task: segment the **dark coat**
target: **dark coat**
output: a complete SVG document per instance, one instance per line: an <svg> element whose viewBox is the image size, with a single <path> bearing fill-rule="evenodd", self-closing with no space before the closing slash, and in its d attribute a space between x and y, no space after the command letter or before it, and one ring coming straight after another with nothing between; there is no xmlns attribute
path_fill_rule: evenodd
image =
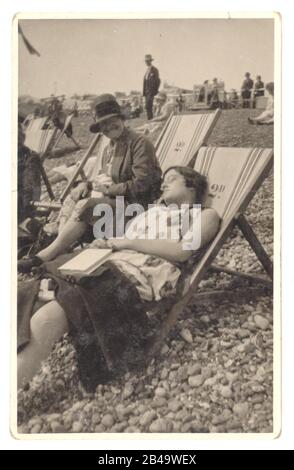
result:
<svg viewBox="0 0 294 470"><path fill-rule="evenodd" d="M161 82L159 76L159 72L157 68L153 66L152 65L147 80L145 75L144 74L143 89L143 96L145 97L148 95L155 96L158 92L159 87Z"/></svg>
<svg viewBox="0 0 294 470"><path fill-rule="evenodd" d="M138 135L133 131L125 128L123 134L116 144L114 156L112 164L111 177L114 182L104 193L108 197L125 196L128 203L139 203L143 205L154 202L155 199L159 197L161 181L161 171L155 153L155 149L152 143L142 135ZM102 172L106 172L107 156L107 149L105 149L102 159Z"/></svg>
<svg viewBox="0 0 294 470"><path fill-rule="evenodd" d="M248 91L252 89L253 87L254 82L253 81L251 78L248 78L244 79L244 80L242 84L242 91Z"/></svg>
<svg viewBox="0 0 294 470"><path fill-rule="evenodd" d="M32 216L32 209L30 205L30 201L35 201L40 199L41 189L41 181L40 160L38 155L27 147L25 146L18 150L18 223L22 222L26 218Z"/></svg>

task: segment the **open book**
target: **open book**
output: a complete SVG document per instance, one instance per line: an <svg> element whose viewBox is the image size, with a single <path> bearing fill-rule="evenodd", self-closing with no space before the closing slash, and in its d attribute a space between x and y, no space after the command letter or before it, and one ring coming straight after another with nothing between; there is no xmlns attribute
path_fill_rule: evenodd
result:
<svg viewBox="0 0 294 470"><path fill-rule="evenodd" d="M83 251L73 258L58 268L61 274L66 275L73 275L76 273L90 274L96 270L100 266L109 258L112 252L112 249L107 249L91 248Z"/></svg>

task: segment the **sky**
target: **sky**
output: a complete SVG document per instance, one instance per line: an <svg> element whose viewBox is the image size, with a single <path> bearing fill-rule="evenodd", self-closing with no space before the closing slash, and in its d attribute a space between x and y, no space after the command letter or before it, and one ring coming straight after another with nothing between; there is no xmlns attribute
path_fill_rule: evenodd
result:
<svg viewBox="0 0 294 470"><path fill-rule="evenodd" d="M144 61L144 54L152 54L154 60L153 64L159 69L161 80L182 88L192 89L194 84L200 84L206 79L211 80L215 77L225 81L226 90L233 88L240 89L245 72L250 72L254 80L259 73L266 83L274 79L274 21L270 19L115 19L67 19L41 20L20 20L24 34L42 56L30 55L19 35L19 95L32 95L38 98L50 96L51 93L68 95L92 93L96 94L119 91L142 90L142 82L146 67Z"/></svg>

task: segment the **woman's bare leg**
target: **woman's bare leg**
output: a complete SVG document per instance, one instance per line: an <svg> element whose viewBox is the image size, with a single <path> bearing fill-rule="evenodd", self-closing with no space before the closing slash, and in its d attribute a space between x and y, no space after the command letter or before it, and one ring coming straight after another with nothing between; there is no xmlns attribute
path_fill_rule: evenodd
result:
<svg viewBox="0 0 294 470"><path fill-rule="evenodd" d="M88 225L84 222L73 220L69 220L65 225L54 241L46 248L38 253L37 256L44 261L49 261L53 259L59 255L66 252L69 247L75 242L78 241L85 232Z"/></svg>
<svg viewBox="0 0 294 470"><path fill-rule="evenodd" d="M64 334L68 331L68 323L64 311L56 301L51 301L39 309L33 316L31 320L31 338L29 343L18 355L18 388L20 388L32 379L41 366L41 362L45 360L49 355L55 342Z"/></svg>

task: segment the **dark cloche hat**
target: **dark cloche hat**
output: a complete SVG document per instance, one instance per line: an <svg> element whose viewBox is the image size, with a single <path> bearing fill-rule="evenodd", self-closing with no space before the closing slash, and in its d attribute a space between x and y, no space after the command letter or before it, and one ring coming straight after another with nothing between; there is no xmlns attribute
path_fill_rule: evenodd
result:
<svg viewBox="0 0 294 470"><path fill-rule="evenodd" d="M112 117L116 116L123 117L120 106L113 95L109 94L101 94L97 99L94 105L95 114L96 122L90 126L90 130L92 133L96 133L100 132L100 123Z"/></svg>

